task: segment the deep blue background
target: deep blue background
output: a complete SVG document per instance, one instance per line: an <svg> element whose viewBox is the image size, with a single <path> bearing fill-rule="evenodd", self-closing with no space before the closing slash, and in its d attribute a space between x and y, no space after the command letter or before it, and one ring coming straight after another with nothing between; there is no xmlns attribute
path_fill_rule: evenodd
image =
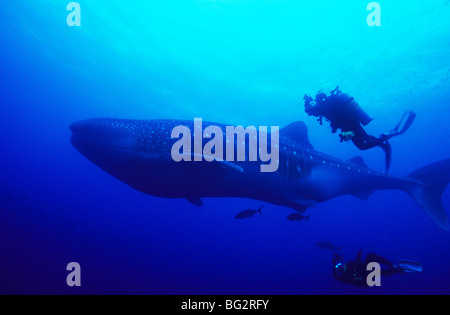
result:
<svg viewBox="0 0 450 315"><path fill-rule="evenodd" d="M82 27L72 29L66 25L67 1L28 1L2 2L0 13L0 90L1 96L0 119L0 293L64 293L234 294L389 294L450 293L450 234L442 231L403 192L391 191L376 192L367 202L350 197L339 198L310 210L311 222L292 223L285 220L292 210L265 204L264 215L245 221L235 221L234 216L242 210L260 207L260 202L236 199L205 200L204 208L197 208L182 200L164 200L140 194L98 169L71 147L69 124L80 119L99 117L151 119L158 118L193 119L200 116L205 120L244 125L286 125L295 120L303 120L309 125L311 142L320 151L345 159L361 154L372 169L383 170L383 154L381 150L360 153L350 144L340 144L336 136L304 114L301 107L303 94L332 89L337 85L354 96L376 119L367 129L376 135L393 127L406 109L411 109L418 113L418 120L407 134L394 140L393 175L403 176L425 165L450 157L449 138L450 38L449 1L382 1L382 27L370 28L366 23L368 0L336 1L165 0L114 2L103 0L79 1L82 9ZM420 260L426 269L423 274L385 278L380 289L363 290L337 283L331 275L331 254L314 247L317 241L329 241L342 246L347 259L352 259L360 248L378 253L392 260L403 258ZM72 289L66 286L66 265L74 260L82 265L82 288ZM443 197L446 210L450 209L450 195L448 189Z"/></svg>

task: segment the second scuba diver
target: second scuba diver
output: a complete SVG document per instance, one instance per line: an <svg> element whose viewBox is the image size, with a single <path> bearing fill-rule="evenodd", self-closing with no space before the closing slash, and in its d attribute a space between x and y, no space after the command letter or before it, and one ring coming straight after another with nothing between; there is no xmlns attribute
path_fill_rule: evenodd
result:
<svg viewBox="0 0 450 315"><path fill-rule="evenodd" d="M390 276L401 273L423 273L423 267L419 262L408 260L400 260L395 264L385 258L373 253L368 253L363 262L363 250L360 250L355 260L346 262L342 256L335 252L332 260L333 268L333 276L339 281L343 283L359 287L368 287L367 278L370 273L367 269L367 266L371 263L378 263L381 267L381 276Z"/></svg>

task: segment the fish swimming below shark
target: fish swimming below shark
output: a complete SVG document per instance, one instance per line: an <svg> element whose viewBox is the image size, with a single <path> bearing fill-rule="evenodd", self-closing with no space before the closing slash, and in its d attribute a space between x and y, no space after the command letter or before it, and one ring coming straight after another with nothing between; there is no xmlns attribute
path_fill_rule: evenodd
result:
<svg viewBox="0 0 450 315"><path fill-rule="evenodd" d="M291 214L293 215L288 216L287 220L292 221L290 222L299 221L303 221L305 220L310 221L310 216L304 216L303 214L297 213Z"/></svg>
<svg viewBox="0 0 450 315"><path fill-rule="evenodd" d="M258 213L262 215L262 211L263 207L262 205L258 210L251 210L251 209L241 212L235 216L235 219L241 220L246 219L252 218Z"/></svg>
<svg viewBox="0 0 450 315"><path fill-rule="evenodd" d="M90 119L71 124L73 146L88 159L106 172L142 193L163 198L183 198L198 206L203 205L202 198L218 198L231 197L252 199L290 208L302 214L309 208L343 195L352 195L366 200L376 190L400 190L410 195L418 205L438 226L447 231L450 229L448 218L442 203L442 196L450 180L450 159L424 167L403 178L391 177L368 168L360 157L346 161L315 151L308 139L308 131L304 122L296 122L280 130L279 147L279 169L272 173L261 173L261 162L246 161L233 163L220 161L176 162L171 158L171 149L178 139L172 139L171 133L174 128L181 125L194 129L193 121L166 120ZM203 128L210 126L221 126L225 131L226 125L203 122Z"/></svg>

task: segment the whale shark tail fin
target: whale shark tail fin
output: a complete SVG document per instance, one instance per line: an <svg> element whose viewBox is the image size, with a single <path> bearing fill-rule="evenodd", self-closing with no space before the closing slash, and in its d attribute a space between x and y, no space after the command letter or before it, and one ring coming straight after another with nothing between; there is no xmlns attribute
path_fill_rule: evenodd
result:
<svg viewBox="0 0 450 315"><path fill-rule="evenodd" d="M442 204L442 196L450 181L450 159L448 159L422 168L409 175L408 178L420 183L419 185L413 185L407 188L406 190L421 208L431 217L433 221L445 231L449 231L450 227L447 215Z"/></svg>

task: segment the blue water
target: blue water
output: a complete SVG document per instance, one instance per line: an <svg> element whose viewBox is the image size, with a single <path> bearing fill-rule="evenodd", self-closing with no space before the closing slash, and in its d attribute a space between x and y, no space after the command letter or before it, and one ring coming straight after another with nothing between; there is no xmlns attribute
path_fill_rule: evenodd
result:
<svg viewBox="0 0 450 315"><path fill-rule="evenodd" d="M366 130L377 135L394 127L405 110L414 110L419 117L408 133L391 141L394 148L392 175L403 176L421 167L450 157L449 139L450 43L450 1L381 1L382 27L369 27L366 22L368 1L224 0L81 1L81 27L69 27L66 23L68 0L28 1L2 1L0 13L0 66L1 82L0 133L1 137L0 176L0 293L44 293L247 294L405 294L450 293L450 233L440 230L405 193L397 191L379 191L367 201L345 196L310 209L311 222L289 222L285 219L293 210L265 204L264 215L242 221L234 220L236 214L249 208L258 209L262 202L238 199L207 199L203 208L198 208L183 200L167 200L141 194L113 178L88 161L71 146L69 125L78 120L97 117L149 119L202 119L235 125L284 126L296 120L306 121L310 131L310 140L317 150L346 160L360 154L372 169L384 171L384 154L378 149L361 153L351 143L341 144L338 137L303 112L302 99L305 93L314 94L318 89L331 90L338 85L353 96L376 118ZM331 253L322 251L313 245L320 241L330 241L342 247L346 259L353 259L360 248L394 260L406 258L422 261L425 269L423 274L383 278L381 288L361 289L338 283L331 274ZM66 286L67 264L76 261L82 266L82 288L70 288ZM448 188L444 195L444 208L450 210L450 194Z"/></svg>

